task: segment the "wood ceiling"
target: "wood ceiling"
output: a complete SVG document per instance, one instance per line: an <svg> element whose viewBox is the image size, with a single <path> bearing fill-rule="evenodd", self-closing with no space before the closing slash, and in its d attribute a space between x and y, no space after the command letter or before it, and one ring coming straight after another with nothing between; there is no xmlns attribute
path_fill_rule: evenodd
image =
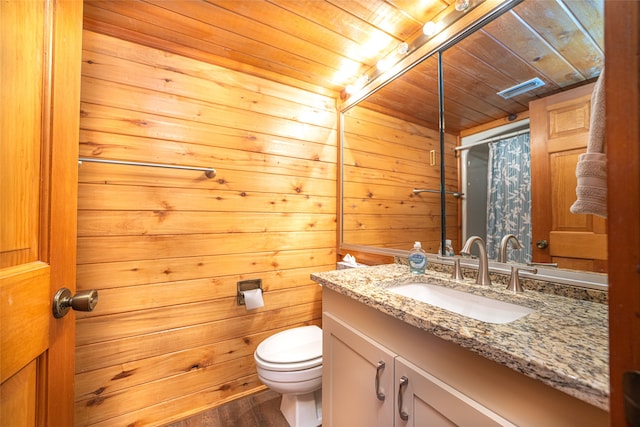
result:
<svg viewBox="0 0 640 427"><path fill-rule="evenodd" d="M441 19L454 9L454 0L84 0L84 28L189 57L335 97L357 76L373 68L380 58L396 49L400 42L420 39L424 22ZM538 96L596 78L603 64L603 0L527 0L510 12L445 54L445 79L449 79L450 107L460 110L451 116L451 130L460 130L488 120L526 110L528 96L521 96L508 101L493 99L497 91L537 76L548 84L532 93ZM377 109L406 116L413 110L430 111L425 105L434 107L432 81L435 75L428 60L419 75L404 79L408 82L402 87L398 84L377 102ZM431 123L433 114L416 117L420 122ZM485 0L469 0L473 7ZM468 120L462 117L462 110L467 111Z"/></svg>
<svg viewBox="0 0 640 427"><path fill-rule="evenodd" d="M264 76L319 92L338 94L349 81L338 76L344 70L352 77L375 65L380 56L396 48L399 43L421 34L423 24L450 8L450 0L205 0L84 0L84 28L165 50L170 52Z"/></svg>
<svg viewBox="0 0 640 427"><path fill-rule="evenodd" d="M445 126L447 132L456 133L527 111L530 101L593 81L598 77L604 65L604 43L603 0L526 0L452 47L443 52ZM434 55L365 100L360 104L371 109L423 124L437 130L439 121L438 102L437 59ZM537 77L545 84L529 92L507 99L497 96L498 92Z"/></svg>

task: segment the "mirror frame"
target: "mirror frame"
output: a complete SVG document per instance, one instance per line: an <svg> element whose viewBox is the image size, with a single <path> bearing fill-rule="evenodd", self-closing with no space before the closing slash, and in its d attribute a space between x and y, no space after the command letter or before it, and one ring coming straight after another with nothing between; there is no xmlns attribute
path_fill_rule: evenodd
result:
<svg viewBox="0 0 640 427"><path fill-rule="evenodd" d="M414 48L412 52L386 72L375 75L364 87L338 104L338 127L339 143L338 158L337 225L338 255L344 254L350 250L362 253L392 257L406 257L409 251L396 249L350 244L344 242L343 218L344 206L343 191L344 167L344 114L358 103L386 86L432 56L437 55L438 65L439 133L440 157L441 247L445 247L446 234L445 165L444 87L442 57L446 50L524 1L525 0L486 0L420 46ZM523 272L523 276L590 289L608 290L607 275L587 272L547 268L541 267L535 277ZM491 270L498 273L509 274L510 268L507 264L490 261ZM477 261L463 259L460 263L464 266L473 267L477 266ZM428 254L429 260L437 262L441 259L437 254Z"/></svg>

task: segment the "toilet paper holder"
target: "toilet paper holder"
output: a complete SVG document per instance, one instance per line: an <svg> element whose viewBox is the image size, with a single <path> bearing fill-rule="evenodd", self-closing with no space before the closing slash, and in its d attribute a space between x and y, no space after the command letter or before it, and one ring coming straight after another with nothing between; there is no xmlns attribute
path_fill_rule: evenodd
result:
<svg viewBox="0 0 640 427"><path fill-rule="evenodd" d="M245 305L244 295L243 293L250 290L257 289L263 290L262 287L262 279L247 279L249 280L237 281L237 305Z"/></svg>

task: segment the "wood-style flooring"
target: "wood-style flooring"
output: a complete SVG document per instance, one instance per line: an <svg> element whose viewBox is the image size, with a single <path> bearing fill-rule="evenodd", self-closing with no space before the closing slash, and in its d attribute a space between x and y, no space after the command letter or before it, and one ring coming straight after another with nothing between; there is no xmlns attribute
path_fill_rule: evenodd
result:
<svg viewBox="0 0 640 427"><path fill-rule="evenodd" d="M290 427L280 411L281 394L269 390L261 392L241 398L210 410L196 415L189 418L169 425L166 427Z"/></svg>

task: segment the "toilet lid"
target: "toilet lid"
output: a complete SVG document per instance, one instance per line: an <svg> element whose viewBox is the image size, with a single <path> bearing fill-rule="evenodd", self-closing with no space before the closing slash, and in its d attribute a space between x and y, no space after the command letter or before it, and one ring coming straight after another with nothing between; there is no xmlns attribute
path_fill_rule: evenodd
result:
<svg viewBox="0 0 640 427"><path fill-rule="evenodd" d="M256 355L266 362L280 364L288 364L306 361L322 357L322 330L318 327L314 325L295 328L280 332L266 339L259 344L256 350Z"/></svg>

